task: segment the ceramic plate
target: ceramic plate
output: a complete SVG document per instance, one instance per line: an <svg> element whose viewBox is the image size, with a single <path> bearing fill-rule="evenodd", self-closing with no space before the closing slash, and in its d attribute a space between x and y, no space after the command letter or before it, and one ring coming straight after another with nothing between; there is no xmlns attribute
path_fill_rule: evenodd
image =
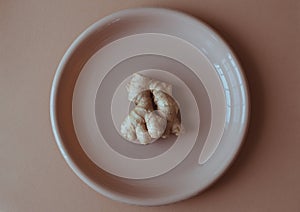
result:
<svg viewBox="0 0 300 212"><path fill-rule="evenodd" d="M53 82L50 104L50 112L53 131L59 148L67 163L80 178L96 191L110 198L131 204L146 205L158 205L171 203L188 198L202 191L215 181L226 169L235 157L244 137L248 121L249 102L246 83L240 66L235 56L222 39L209 27L195 18L179 12L165 9L139 8L121 11L106 17L95 23L82 33L73 43L65 54L60 63ZM126 85L132 74L137 72L149 77L167 82L173 85L173 95L179 105L184 132L177 137L172 136L165 140L160 139L148 145L141 145L125 141L119 133L120 125L133 106L127 99Z"/></svg>

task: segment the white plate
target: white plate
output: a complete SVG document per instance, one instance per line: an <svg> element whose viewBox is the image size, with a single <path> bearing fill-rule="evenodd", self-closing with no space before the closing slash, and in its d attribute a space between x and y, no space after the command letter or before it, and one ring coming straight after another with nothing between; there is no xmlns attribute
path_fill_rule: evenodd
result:
<svg viewBox="0 0 300 212"><path fill-rule="evenodd" d="M165 204L185 199L202 191L218 178L231 163L241 144L247 127L249 102L246 83L240 67L231 50L215 32L203 23L183 13L164 9L141 8L121 11L104 18L85 30L73 43L64 56L57 70L52 87L50 109L53 131L60 150L68 164L83 181L100 193L113 199L132 204L145 205L156 205ZM131 143L124 140L118 133L118 127L130 108L130 104L126 98L125 85L130 74L141 71L144 75L169 82L174 86L173 94L180 106L182 122L186 132L177 138L172 137L165 141L158 141L146 146Z"/></svg>

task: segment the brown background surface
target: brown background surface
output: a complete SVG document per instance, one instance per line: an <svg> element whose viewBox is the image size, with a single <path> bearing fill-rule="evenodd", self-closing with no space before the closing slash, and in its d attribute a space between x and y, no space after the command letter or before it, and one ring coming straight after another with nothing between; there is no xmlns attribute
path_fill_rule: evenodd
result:
<svg viewBox="0 0 300 212"><path fill-rule="evenodd" d="M32 212L39 211L203 211L279 211L296 212L300 211L300 56L300 1L288 0L239 1L235 0L224 1L220 0L183 1L133 0L128 1L98 0L87 1L71 0L47 0L10 1L0 0L0 211ZM49 97L52 80L59 62L71 42L88 26L108 14L122 9L139 6L166 7L181 10L205 21L223 36L238 56L245 71L250 87L252 106L251 120L248 135L240 153L228 171L212 186L203 193L191 199L170 205L158 207L144 207L132 206L112 201L95 192L81 181L69 168L57 148L51 129L49 117Z"/></svg>

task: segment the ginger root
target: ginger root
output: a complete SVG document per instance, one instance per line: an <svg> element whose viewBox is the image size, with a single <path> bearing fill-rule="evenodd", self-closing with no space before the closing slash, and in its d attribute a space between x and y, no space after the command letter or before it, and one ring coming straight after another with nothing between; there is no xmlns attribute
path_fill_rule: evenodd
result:
<svg viewBox="0 0 300 212"><path fill-rule="evenodd" d="M151 137L148 132L147 130L146 123L144 118L147 113L153 111L153 108L151 98L151 94L150 90L146 90L141 92L134 98L134 102L136 105L134 109L133 109L125 119L121 126L121 133L124 138L130 141L134 141L134 140L138 139L140 143L145 144L149 143L151 141Z"/></svg>
<svg viewBox="0 0 300 212"><path fill-rule="evenodd" d="M160 90L153 90L152 92L154 97L154 101L157 107L157 110L160 115L167 120L167 124L164 132L162 136L162 138L167 138L170 134L174 134L177 136L179 135L181 126L180 127L180 122L178 117L179 109L177 104L173 98L169 95Z"/></svg>
<svg viewBox="0 0 300 212"><path fill-rule="evenodd" d="M134 102L135 107L125 119L121 125L121 134L126 140L131 141L138 140L142 144L146 144L151 143L152 139L167 138L171 134L178 136L181 130L181 124L179 118L179 108L175 100L171 97L172 93L172 86L164 82L153 80L139 74L134 74L130 82L127 86L128 95L128 99Z"/></svg>

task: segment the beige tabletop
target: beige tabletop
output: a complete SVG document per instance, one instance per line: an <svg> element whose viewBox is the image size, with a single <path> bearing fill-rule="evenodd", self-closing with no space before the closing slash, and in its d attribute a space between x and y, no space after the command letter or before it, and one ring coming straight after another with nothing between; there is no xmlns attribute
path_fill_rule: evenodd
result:
<svg viewBox="0 0 300 212"><path fill-rule="evenodd" d="M300 61L300 0L229 1L215 0L167 0L163 1L153 0L93 0L89 1L67 0L47 0L9 1L1 0L0 5L0 184L0 212L71 211L204 211L277 211L296 212L300 211ZM164 7L181 10L195 16L209 24L224 38L237 54L249 82L252 106L250 128L244 144L237 158L232 165L218 181L204 192L191 199L174 204L158 207L138 207L115 202L97 193L81 181L66 164L56 145L50 124L49 111L49 97L52 80L59 62L67 48L82 31L97 20L111 13L122 9L141 6Z"/></svg>

